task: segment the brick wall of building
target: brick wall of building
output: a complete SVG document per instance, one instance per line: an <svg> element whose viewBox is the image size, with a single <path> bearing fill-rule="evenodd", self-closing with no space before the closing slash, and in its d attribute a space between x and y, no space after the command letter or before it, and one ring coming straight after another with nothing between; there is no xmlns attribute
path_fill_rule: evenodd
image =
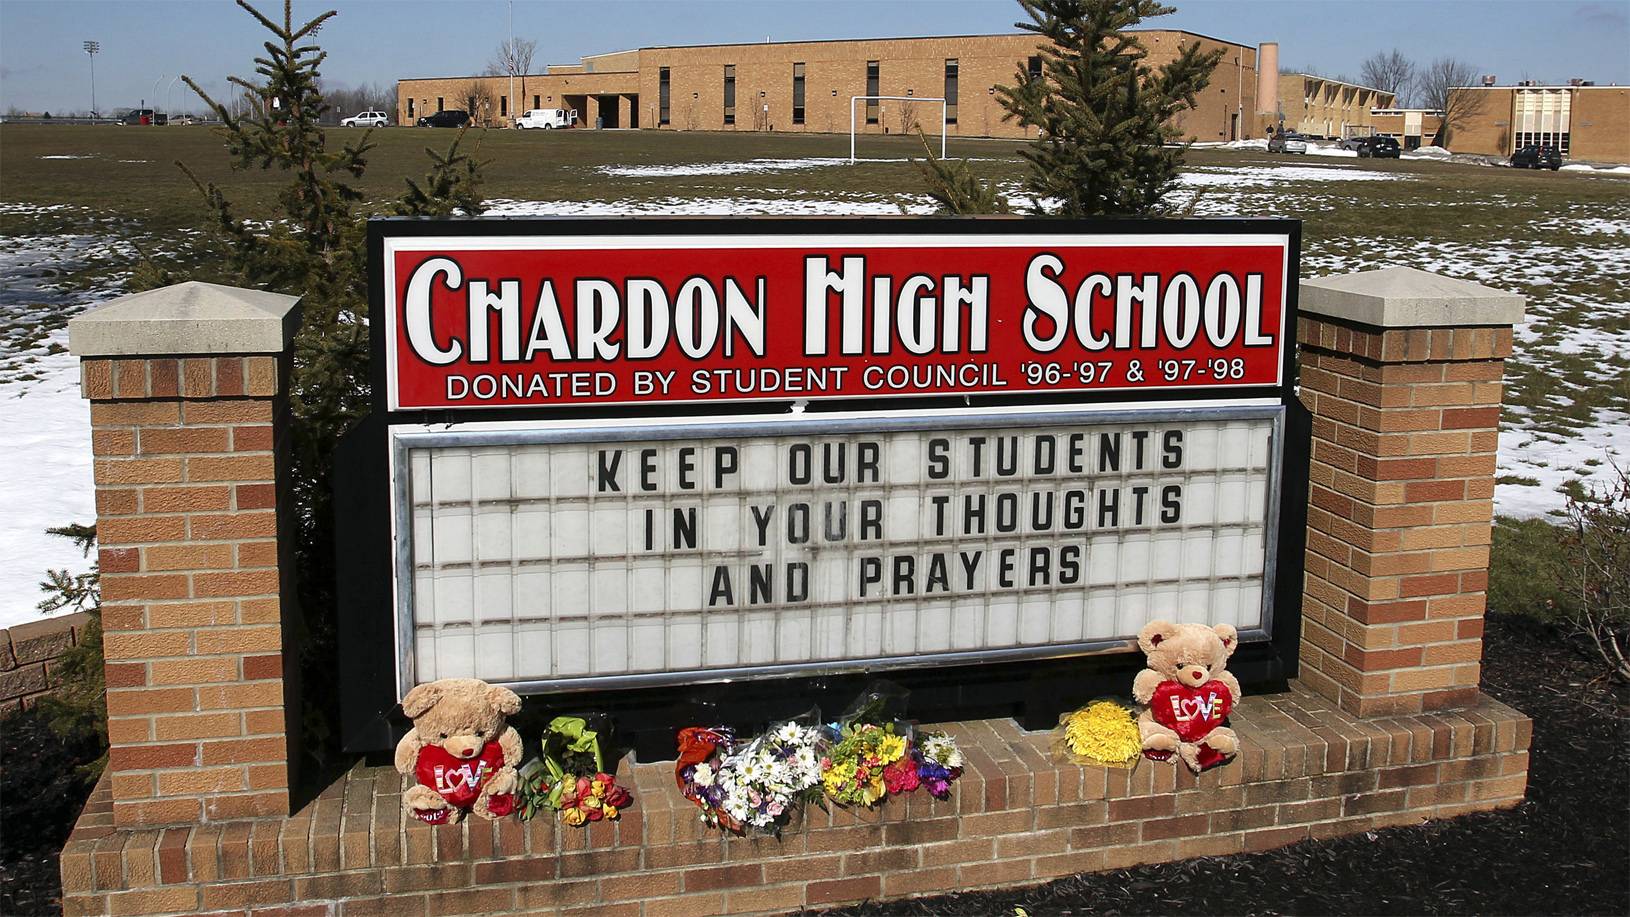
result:
<svg viewBox="0 0 1630 917"><path fill-rule="evenodd" d="M1630 87L1583 87L1573 91L1570 139L1570 159L1619 163L1630 163Z"/></svg>
<svg viewBox="0 0 1630 917"><path fill-rule="evenodd" d="M1606 86L1567 87L1569 111L1569 159L1630 164L1630 88ZM1517 104L1520 87L1499 86L1457 89L1456 114L1450 127L1448 145L1453 152L1508 157L1514 150L1518 133Z"/></svg>
<svg viewBox="0 0 1630 917"><path fill-rule="evenodd" d="M88 614L77 613L18 625L0 630L0 717L26 708L51 691L54 662L81 642L87 626L93 622Z"/></svg>
<svg viewBox="0 0 1630 917"><path fill-rule="evenodd" d="M1037 38L1026 34L645 48L594 58L595 72L564 73L552 66L548 76L529 76L519 109L529 108L532 95L541 95L539 108L569 107L566 96L609 94L637 95L639 127L694 130L848 133L850 97L867 94L866 62L879 62L877 94L932 98L945 96L946 60L959 62L956 123L946 126L951 136L1024 137L1027 130L1005 120L994 86L1014 84L1018 71L1037 51ZM1153 30L1140 32L1151 67L1160 67L1196 41L1207 49L1222 48L1226 54L1193 111L1184 113L1174 124L1189 139L1216 141L1254 135L1256 99L1256 49L1182 32ZM398 122L408 124L407 99L415 99L414 114L433 112L437 96L451 100L470 79L486 80L494 99L508 91L508 78L455 77L398 82ZM857 107L857 128L868 133L910 133L913 120L931 134L939 130L940 104L884 102L877 124L866 125L864 107ZM801 124L793 120L793 66L805 64L805 114ZM735 66L736 108L734 124L725 124L724 85L726 65ZM662 68L670 73L669 123L660 125L659 90ZM594 112L588 112L582 122L593 127ZM630 67L632 72L607 72L612 67Z"/></svg>
<svg viewBox="0 0 1630 917"><path fill-rule="evenodd" d="M1396 100L1392 93L1302 73L1284 73L1279 78L1279 111L1283 116L1286 129L1307 135L1334 139L1371 134L1374 125L1371 109L1391 107Z"/></svg>

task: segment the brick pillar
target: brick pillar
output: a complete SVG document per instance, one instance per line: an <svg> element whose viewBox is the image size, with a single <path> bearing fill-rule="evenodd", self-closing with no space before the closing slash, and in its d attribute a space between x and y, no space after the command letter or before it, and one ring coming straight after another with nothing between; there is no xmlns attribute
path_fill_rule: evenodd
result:
<svg viewBox="0 0 1630 917"><path fill-rule="evenodd" d="M109 768L115 823L127 827L289 813L291 742L286 727L299 707L284 673L296 671L288 633L293 617L289 562L287 456L289 343L297 323L297 297L191 282L116 299L70 322L70 350L82 358L82 388L91 405L110 746Z"/></svg>
<svg viewBox="0 0 1630 917"><path fill-rule="evenodd" d="M1301 396L1313 415L1301 671L1302 680L1354 715L1406 714L1466 704L1478 691L1504 358L1512 351L1512 325L1523 317L1524 297L1412 269L1395 268L1302 282L1299 327Z"/></svg>

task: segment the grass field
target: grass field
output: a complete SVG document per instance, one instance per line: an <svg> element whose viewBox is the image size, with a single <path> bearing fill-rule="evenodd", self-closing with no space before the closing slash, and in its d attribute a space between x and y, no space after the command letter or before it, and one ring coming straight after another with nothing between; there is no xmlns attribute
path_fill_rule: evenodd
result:
<svg viewBox="0 0 1630 917"><path fill-rule="evenodd" d="M1387 161L1275 156L1252 150L1195 149L1175 198L1199 215L1286 216L1304 220L1303 277L1397 265L1414 266L1528 295L1530 321L1518 331L1518 353L1509 363L1497 504L1501 513L1539 517L1561 506L1559 490L1602 478L1610 461L1630 462L1630 179L1606 174L1533 172L1426 160ZM64 404L71 400L72 360L60 353L65 320L87 305L119 293L143 258L182 276L218 279L216 242L204 229L207 212L177 161L222 186L245 219L269 219L284 177L276 172L232 172L219 139L205 127L139 128L0 125L0 437L34 436L41 450L68 432L47 426L61 415L39 403L47 389ZM849 165L847 136L577 131L470 133L482 159L490 214L892 214L929 209L912 156L922 152L915 138L861 138L859 164ZM395 128L373 132L368 174L358 185L372 209L380 206L427 169L426 145L445 149L454 132ZM1016 141L953 141L950 151L1017 197L1023 168ZM334 130L330 140L360 139L362 131ZM31 411L13 399L33 393ZM88 479L79 502L88 507Z"/></svg>

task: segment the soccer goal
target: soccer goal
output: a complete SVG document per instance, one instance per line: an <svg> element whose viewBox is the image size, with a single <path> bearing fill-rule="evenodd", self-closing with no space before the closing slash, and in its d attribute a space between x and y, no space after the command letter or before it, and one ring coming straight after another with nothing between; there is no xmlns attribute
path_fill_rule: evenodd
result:
<svg viewBox="0 0 1630 917"><path fill-rule="evenodd" d="M942 97L890 96L878 95L858 95L851 97L850 112L850 163L857 162L856 139L858 127L856 105L861 102L877 103L876 123L883 124L888 115L886 102L901 103L896 106L896 115L900 121L900 134L908 134L916 125L915 109L911 107L914 102L939 103L940 115L941 159L946 158L947 122L947 110L946 99ZM868 122L871 123L871 116L868 112Z"/></svg>

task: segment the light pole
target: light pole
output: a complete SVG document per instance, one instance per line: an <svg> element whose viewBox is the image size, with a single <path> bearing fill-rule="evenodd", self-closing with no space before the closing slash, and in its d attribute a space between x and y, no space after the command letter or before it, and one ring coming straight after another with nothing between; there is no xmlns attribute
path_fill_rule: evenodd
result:
<svg viewBox="0 0 1630 917"><path fill-rule="evenodd" d="M90 58L91 92L91 113L93 120L96 116L95 86L94 77L94 57L100 50L100 41L86 40L83 44L83 48Z"/></svg>
<svg viewBox="0 0 1630 917"><path fill-rule="evenodd" d="M157 126L157 115L156 106L158 105L157 86L166 77L161 73L154 83L152 92L155 102L155 109L150 117L152 126Z"/></svg>
<svg viewBox="0 0 1630 917"><path fill-rule="evenodd" d="M508 45L506 49L506 68L509 74L508 102L509 114L512 118L516 103L515 90L516 51L513 35L513 0L509 0L508 7L508 28L509 34Z"/></svg>
<svg viewBox="0 0 1630 917"><path fill-rule="evenodd" d="M165 113L168 118L172 114L170 102L175 84L182 78L179 74L173 78L166 88L165 103Z"/></svg>

